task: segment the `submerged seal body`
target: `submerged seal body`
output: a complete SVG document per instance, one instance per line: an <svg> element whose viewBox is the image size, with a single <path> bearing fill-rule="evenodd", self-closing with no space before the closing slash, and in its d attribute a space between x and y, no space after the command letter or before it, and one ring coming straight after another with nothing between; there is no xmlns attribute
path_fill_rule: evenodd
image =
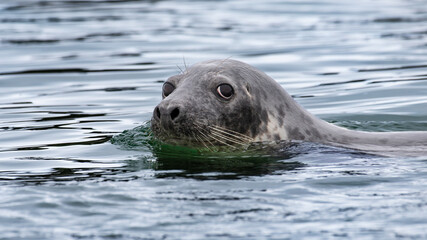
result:
<svg viewBox="0 0 427 240"><path fill-rule="evenodd" d="M312 115L297 103L278 83L261 71L249 65L239 61L227 59L206 61L193 65L181 74L169 78L163 85L163 99L154 110L151 122L154 135L164 142L178 145L214 147L220 145L226 145L233 146L256 142L288 140L298 140L354 149L386 155L427 155L427 132L369 132L355 131L336 126L320 119Z"/></svg>

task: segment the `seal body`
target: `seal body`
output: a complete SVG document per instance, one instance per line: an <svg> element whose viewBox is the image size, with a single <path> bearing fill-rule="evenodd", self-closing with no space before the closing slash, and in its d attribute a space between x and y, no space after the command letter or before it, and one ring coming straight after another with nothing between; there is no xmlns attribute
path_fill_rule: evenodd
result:
<svg viewBox="0 0 427 240"><path fill-rule="evenodd" d="M154 110L151 122L153 133L160 139L168 143L182 145L199 145L211 148L221 145L237 146L254 142L266 142L286 140L299 140L355 149L385 155L427 155L427 132L366 132L349 130L326 122L312 115L297 103L278 83L261 71L249 65L239 61L227 59L206 61L193 65L181 74L169 78L164 85L162 101Z"/></svg>

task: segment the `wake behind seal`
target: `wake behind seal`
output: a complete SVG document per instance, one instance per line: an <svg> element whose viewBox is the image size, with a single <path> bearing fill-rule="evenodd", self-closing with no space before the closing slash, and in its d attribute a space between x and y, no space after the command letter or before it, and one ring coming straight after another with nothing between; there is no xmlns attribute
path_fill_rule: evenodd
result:
<svg viewBox="0 0 427 240"><path fill-rule="evenodd" d="M153 134L164 142L177 145L210 147L243 145L255 142L269 142L283 140L298 140L354 149L385 155L399 155L422 156L427 155L427 132L418 131L398 132L370 132L354 131L333 125L314 116L297 103L278 83L261 71L245 63L234 60L227 59L223 60L211 60L195 64L181 74L170 77L164 84L162 90L163 100L155 107L151 121Z"/></svg>

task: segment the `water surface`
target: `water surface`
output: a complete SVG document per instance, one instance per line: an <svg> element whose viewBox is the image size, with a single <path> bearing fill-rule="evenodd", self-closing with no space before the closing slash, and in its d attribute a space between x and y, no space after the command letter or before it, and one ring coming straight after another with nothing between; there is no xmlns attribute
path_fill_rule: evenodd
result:
<svg viewBox="0 0 427 240"><path fill-rule="evenodd" d="M132 144L111 144L110 138L127 130L146 125L155 106L160 102L162 82L187 66L202 60L232 58L254 65L278 81L300 104L321 118L347 128L369 131L427 130L427 9L425 1L381 0L343 1L333 0L311 1L116 1L112 0L58 1L3 0L0 4L0 190L0 239L427 239L427 158L386 158L345 150L309 144L290 149L279 156L208 157L173 149L171 154L156 155L149 143L136 141Z"/></svg>

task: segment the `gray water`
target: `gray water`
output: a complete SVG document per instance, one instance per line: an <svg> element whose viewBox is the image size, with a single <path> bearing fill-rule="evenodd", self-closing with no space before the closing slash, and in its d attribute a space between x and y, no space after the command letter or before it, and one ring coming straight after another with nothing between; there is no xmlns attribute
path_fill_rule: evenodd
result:
<svg viewBox="0 0 427 240"><path fill-rule="evenodd" d="M322 119L348 128L369 131L427 130L427 3L419 0L302 1L187 1L43 0L2 0L0 7L0 239L427 239L427 158L388 158L368 155L348 150L305 144L276 156L194 156L173 148L165 155L156 155L144 137L153 108L160 102L162 81L187 66L202 60L232 58L254 65L278 81L299 103ZM110 137L135 134L134 142L112 143Z"/></svg>

